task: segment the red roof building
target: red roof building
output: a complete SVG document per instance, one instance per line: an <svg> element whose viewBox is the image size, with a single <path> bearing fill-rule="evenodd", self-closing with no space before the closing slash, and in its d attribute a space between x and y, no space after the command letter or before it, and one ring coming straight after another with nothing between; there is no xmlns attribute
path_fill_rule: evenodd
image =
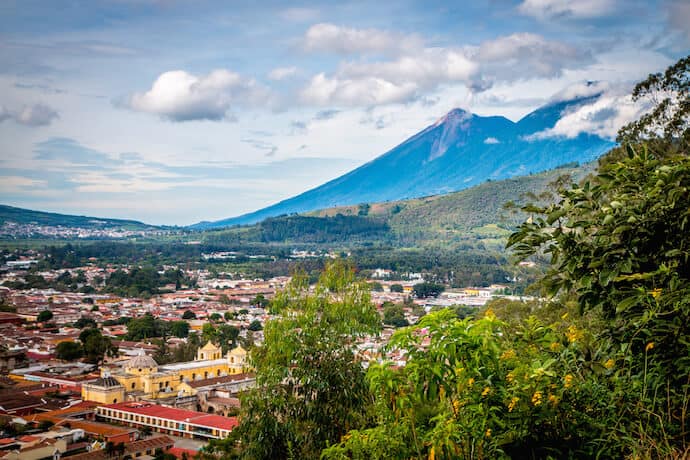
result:
<svg viewBox="0 0 690 460"><path fill-rule="evenodd" d="M146 402L123 402L96 407L97 418L116 423L120 423L135 427L150 427L162 433L193 438L210 439L216 439L225 438L238 424L237 417L225 417L218 415L167 407Z"/></svg>

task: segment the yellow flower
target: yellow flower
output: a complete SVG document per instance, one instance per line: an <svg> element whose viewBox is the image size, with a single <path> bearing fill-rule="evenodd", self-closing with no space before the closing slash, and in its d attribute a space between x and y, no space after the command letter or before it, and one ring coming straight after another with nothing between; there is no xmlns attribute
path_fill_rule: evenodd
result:
<svg viewBox="0 0 690 460"><path fill-rule="evenodd" d="M654 342L650 342L646 345L645 350L646 353L654 348Z"/></svg>
<svg viewBox="0 0 690 460"><path fill-rule="evenodd" d="M490 428L487 428L485 434L486 437L489 438L491 437L492 432Z"/></svg>
<svg viewBox="0 0 690 460"><path fill-rule="evenodd" d="M581 339L582 339L583 335L583 332L577 329L577 327L573 325L570 325L566 333L566 337L567 337L569 342L572 343L576 342Z"/></svg>
<svg viewBox="0 0 690 460"><path fill-rule="evenodd" d="M461 407L461 404L459 400L455 399L452 404L453 406L454 413L457 415Z"/></svg>
<svg viewBox="0 0 690 460"><path fill-rule="evenodd" d="M491 308L490 308L485 311L484 315L486 318L493 319L496 317L495 314Z"/></svg>
<svg viewBox="0 0 690 460"><path fill-rule="evenodd" d="M429 451L428 460L434 460L435 458L435 451L434 446L432 446Z"/></svg>
<svg viewBox="0 0 690 460"><path fill-rule="evenodd" d="M519 398L517 397L513 397L511 400L511 401L508 406L509 413L510 411L511 413L516 406L519 401Z"/></svg>
<svg viewBox="0 0 690 460"><path fill-rule="evenodd" d="M513 372L509 372L506 377L506 379L510 384L515 378Z"/></svg>
<svg viewBox="0 0 690 460"><path fill-rule="evenodd" d="M612 369L615 365L615 361L613 359L609 359L604 363L604 367L608 369Z"/></svg>
<svg viewBox="0 0 690 460"><path fill-rule="evenodd" d="M564 378L564 382L565 388L570 388L572 385L573 377L571 374L567 374Z"/></svg>
<svg viewBox="0 0 690 460"><path fill-rule="evenodd" d="M548 397L549 402L553 404L554 406L558 404L558 399L555 395L551 394L549 394Z"/></svg>
<svg viewBox="0 0 690 460"><path fill-rule="evenodd" d="M469 378L467 383L470 387L474 385L475 379L473 378Z"/></svg>
<svg viewBox="0 0 690 460"><path fill-rule="evenodd" d="M550 350L556 352L560 350L561 346L562 345L558 342L552 342L549 346Z"/></svg>
<svg viewBox="0 0 690 460"><path fill-rule="evenodd" d="M542 396L543 396L541 391L535 391L535 392L532 397L532 400L531 400L534 406L539 406L542 402Z"/></svg>
<svg viewBox="0 0 690 460"><path fill-rule="evenodd" d="M514 358L516 355L515 351L513 349L509 349L509 350L504 351L501 355L499 359L501 359L505 360Z"/></svg>
<svg viewBox="0 0 690 460"><path fill-rule="evenodd" d="M487 387L489 386L485 387L481 394L482 398L483 397L487 396L490 392L491 391L489 387Z"/></svg>
<svg viewBox="0 0 690 460"><path fill-rule="evenodd" d="M656 299L661 295L662 290L659 288L658 288L651 291L651 295Z"/></svg>

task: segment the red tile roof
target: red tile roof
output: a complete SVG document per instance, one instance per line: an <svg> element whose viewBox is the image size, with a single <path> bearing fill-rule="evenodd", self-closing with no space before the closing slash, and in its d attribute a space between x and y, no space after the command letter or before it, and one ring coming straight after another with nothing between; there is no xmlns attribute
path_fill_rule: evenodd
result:
<svg viewBox="0 0 690 460"><path fill-rule="evenodd" d="M237 417L226 417L218 415L212 414L208 414L196 418L190 421L190 423L203 426L222 429L231 431L233 429L238 425Z"/></svg>
<svg viewBox="0 0 690 460"><path fill-rule="evenodd" d="M38 441L42 438L29 435L25 435L18 438L19 441L27 443L32 442Z"/></svg>
<svg viewBox="0 0 690 460"><path fill-rule="evenodd" d="M213 415L200 412L168 407L158 405L149 403L135 402L122 402L99 407L119 410L136 414L189 423L206 427L227 430L231 430L238 425L237 417L225 417L217 415Z"/></svg>

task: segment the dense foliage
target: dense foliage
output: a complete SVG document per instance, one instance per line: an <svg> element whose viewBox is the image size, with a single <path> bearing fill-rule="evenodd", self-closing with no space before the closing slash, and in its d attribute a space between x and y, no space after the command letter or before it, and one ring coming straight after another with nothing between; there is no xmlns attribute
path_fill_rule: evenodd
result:
<svg viewBox="0 0 690 460"><path fill-rule="evenodd" d="M289 216L267 219L258 224L261 241L266 242L272 242L297 241L305 243L314 243L341 242L354 239L352 238L375 240L389 231L389 227L384 220L357 216L346 216L339 214L333 217L323 217Z"/></svg>
<svg viewBox="0 0 690 460"><path fill-rule="evenodd" d="M127 322L127 327L128 331L125 339L137 341L158 337L166 337L173 336L183 338L188 336L190 328L188 322L183 320L179 321L165 321L155 317L149 313L139 318L134 318Z"/></svg>
<svg viewBox="0 0 690 460"><path fill-rule="evenodd" d="M621 138L628 142L602 159L597 173L582 183L563 188L553 205L524 207L532 215L508 241L521 258L544 254L551 257L551 267L539 283L552 302L495 302L481 319L458 319L451 310L427 314L418 325L397 331L388 346L409 358L401 370L387 363L371 366L367 376L376 398L378 421L367 429L351 431L336 445L324 450L323 458L686 458L690 453L687 409L690 403L690 251L690 152L688 148L687 89L690 76L687 57L661 75L654 75L636 87L636 96L653 89L665 93L649 116L622 129Z"/></svg>
<svg viewBox="0 0 690 460"><path fill-rule="evenodd" d="M241 442L236 453L243 458L259 459L292 458L317 458L324 447L336 441L351 428L360 426L369 400L364 369L355 357L353 340L367 333L375 333L380 326L380 318L370 301L369 292L365 284L355 281L353 268L339 261L328 266L314 290L310 291L305 276L296 276L286 290L276 296L270 307L279 317L266 323L264 345L253 350L252 361L257 373L257 388L243 398L241 424L233 433ZM228 454L235 449L234 438L228 441L211 444L207 450L211 453L220 451Z"/></svg>

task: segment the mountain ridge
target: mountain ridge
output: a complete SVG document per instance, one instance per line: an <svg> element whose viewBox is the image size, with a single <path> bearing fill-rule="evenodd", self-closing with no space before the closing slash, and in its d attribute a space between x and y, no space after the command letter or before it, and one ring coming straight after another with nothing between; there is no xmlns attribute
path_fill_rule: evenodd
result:
<svg viewBox="0 0 690 460"><path fill-rule="evenodd" d="M477 185L487 180L498 180L548 170L570 162L586 163L595 159L614 146L613 142L594 135L582 134L574 138L551 138L537 139L529 136L553 127L565 112L597 99L599 94L562 101L554 101L531 112L516 122L501 116L481 116L456 108L397 146L348 173L295 196L250 213L212 222L201 222L189 227L193 229L218 228L256 223L266 218L287 214L302 213L338 206L409 199L458 191Z"/></svg>
<svg viewBox="0 0 690 460"><path fill-rule="evenodd" d="M151 229L162 228L161 226L151 225L135 220L123 219L103 218L90 216L65 214L40 211L0 204L0 225L10 222L21 224L33 224L49 226L96 228L131 227L146 229Z"/></svg>

